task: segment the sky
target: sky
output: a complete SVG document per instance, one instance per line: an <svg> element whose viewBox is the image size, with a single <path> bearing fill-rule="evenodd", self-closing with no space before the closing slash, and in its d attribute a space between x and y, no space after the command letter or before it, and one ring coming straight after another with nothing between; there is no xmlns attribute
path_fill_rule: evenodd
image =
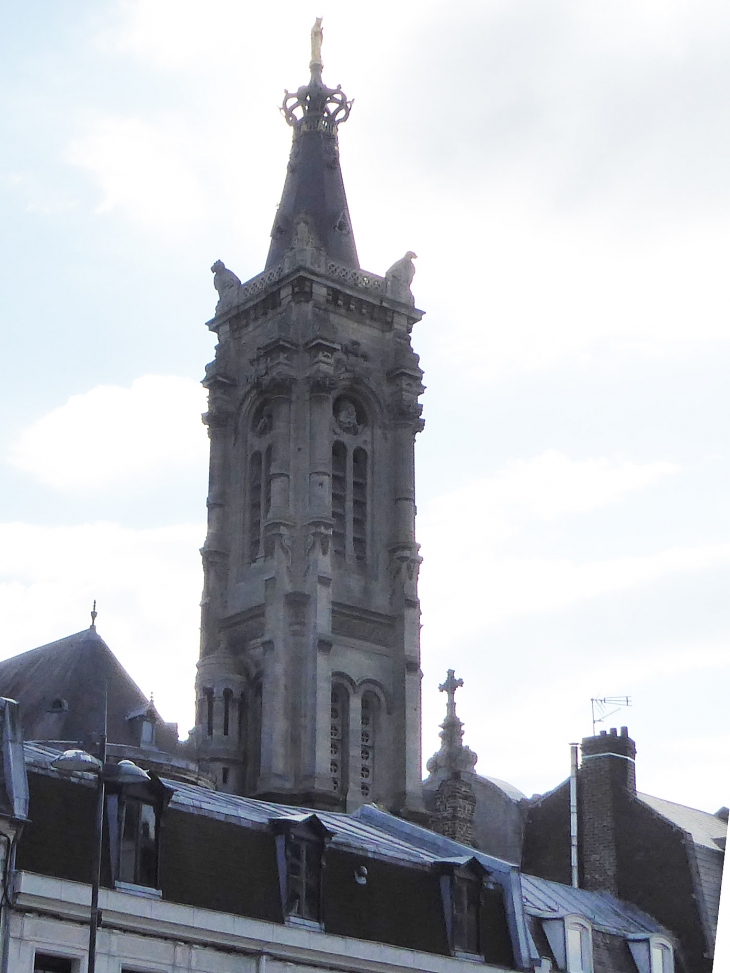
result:
<svg viewBox="0 0 730 973"><path fill-rule="evenodd" d="M728 761L730 518L728 260L730 128L727 123L729 6L714 0L470 0L393 2L251 5L235 0L38 0L21 6L2 0L0 42L0 305L3 310L0 451L0 653L9 656L85 628L93 599L98 601L98 630L166 719L192 725L207 472L202 376L215 342L205 325L216 304L209 266L220 258L244 281L262 271L292 135L277 109L284 92L307 81L311 22L324 15L324 80L356 100L340 135L341 159L361 265L380 274L409 248L418 253L414 297L427 314L412 335L425 372L424 428L417 445L418 537L422 547L424 759L436 750L445 701L437 688L449 667L465 680L456 702L481 773L511 781L528 795L550 789L568 775L570 742L591 734L591 698L629 696L632 703L597 728L626 724L637 743L638 789L713 812L730 803Z"/></svg>

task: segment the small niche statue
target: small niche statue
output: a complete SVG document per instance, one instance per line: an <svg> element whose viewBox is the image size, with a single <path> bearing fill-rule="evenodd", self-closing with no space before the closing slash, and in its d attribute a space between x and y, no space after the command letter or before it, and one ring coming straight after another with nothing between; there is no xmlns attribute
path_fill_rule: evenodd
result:
<svg viewBox="0 0 730 973"><path fill-rule="evenodd" d="M261 437L270 433L273 427L273 411L271 405L267 403L263 407L259 418L255 426L255 432L257 436Z"/></svg>
<svg viewBox="0 0 730 973"><path fill-rule="evenodd" d="M358 420L356 408L353 402L348 399L340 399L336 407L335 417L338 424L343 431L355 435L360 431L360 424Z"/></svg>
<svg viewBox="0 0 730 973"><path fill-rule="evenodd" d="M219 300L216 306L216 314L236 304L241 282L237 275L225 267L225 265L222 261L218 260L211 266L211 271L214 275L214 286L219 296Z"/></svg>

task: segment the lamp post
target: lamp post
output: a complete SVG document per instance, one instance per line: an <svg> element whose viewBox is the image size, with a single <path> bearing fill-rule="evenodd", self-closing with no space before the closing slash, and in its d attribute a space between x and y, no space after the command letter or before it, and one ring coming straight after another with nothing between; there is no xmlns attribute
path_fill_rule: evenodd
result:
<svg viewBox="0 0 730 973"><path fill-rule="evenodd" d="M96 955L97 931L101 922L101 915L98 905L101 865L106 781L111 780L118 784L139 783L150 780L148 773L129 760L122 760L117 763L108 763L107 758L107 736L106 731L101 735L98 759L85 751L78 749L67 750L51 762L50 767L64 773L90 773L96 776L96 801L92 866L91 901L89 926L88 973L96 973Z"/></svg>

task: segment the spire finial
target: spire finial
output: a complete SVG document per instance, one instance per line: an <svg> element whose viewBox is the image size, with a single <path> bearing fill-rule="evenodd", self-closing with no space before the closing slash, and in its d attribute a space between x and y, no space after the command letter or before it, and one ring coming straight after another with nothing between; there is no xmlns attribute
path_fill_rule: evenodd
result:
<svg viewBox="0 0 730 973"><path fill-rule="evenodd" d="M441 725L441 749L427 762L427 768L431 774L443 769L456 776L465 771L472 771L477 760L477 755L463 744L463 724L456 714L455 703L455 691L464 685L463 680L455 677L454 669L448 669L445 682L439 686L439 691L447 693L447 711L445 720Z"/></svg>
<svg viewBox="0 0 730 973"><path fill-rule="evenodd" d="M311 41L310 80L308 85L301 86L294 94L285 89L285 96L281 109L288 124L294 128L296 135L302 131L317 131L332 135L336 135L338 125L348 119L352 104L338 85L335 89L328 88L322 81L323 66L321 53L323 36L322 17L317 17L311 31Z"/></svg>
<svg viewBox="0 0 730 973"><path fill-rule="evenodd" d="M96 610L96 600L94 599L91 613L91 623L90 628L95 631L96 627L95 623L98 614Z"/></svg>

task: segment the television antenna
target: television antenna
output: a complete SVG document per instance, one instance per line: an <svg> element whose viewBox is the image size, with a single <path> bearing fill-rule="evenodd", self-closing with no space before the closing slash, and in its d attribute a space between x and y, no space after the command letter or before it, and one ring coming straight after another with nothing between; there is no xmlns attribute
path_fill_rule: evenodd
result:
<svg viewBox="0 0 730 973"><path fill-rule="evenodd" d="M591 706L593 730L593 735L596 736L596 724L603 722L621 709L632 705L630 697L626 696L612 696L614 697L591 698Z"/></svg>

